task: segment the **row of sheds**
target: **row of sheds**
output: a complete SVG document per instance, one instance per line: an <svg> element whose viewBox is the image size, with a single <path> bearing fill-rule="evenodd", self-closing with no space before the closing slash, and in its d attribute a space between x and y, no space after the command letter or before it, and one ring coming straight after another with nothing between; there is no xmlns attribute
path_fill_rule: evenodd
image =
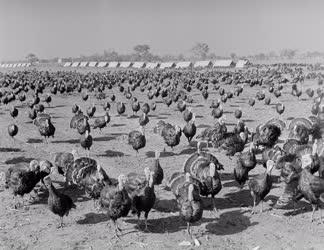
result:
<svg viewBox="0 0 324 250"><path fill-rule="evenodd" d="M150 69L164 69L173 68L177 69L198 68L243 68L250 65L250 62L247 60L240 60L235 63L233 60L216 60L214 61L199 61L193 62L189 61L171 62L163 62L161 63L153 62L97 62L91 61L93 62L67 62L63 64L63 67L88 67L109 68L119 68Z"/></svg>
<svg viewBox="0 0 324 250"><path fill-rule="evenodd" d="M17 68L26 67L30 67L31 65L31 63L12 63L8 64L0 64L0 68Z"/></svg>

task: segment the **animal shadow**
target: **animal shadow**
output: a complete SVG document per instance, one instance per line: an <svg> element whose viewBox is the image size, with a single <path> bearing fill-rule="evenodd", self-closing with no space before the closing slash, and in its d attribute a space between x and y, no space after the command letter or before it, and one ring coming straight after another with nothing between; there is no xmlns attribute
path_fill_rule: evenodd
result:
<svg viewBox="0 0 324 250"><path fill-rule="evenodd" d="M80 142L80 140L78 139L70 139L66 140L58 140L51 142L57 144L63 143L76 144Z"/></svg>
<svg viewBox="0 0 324 250"><path fill-rule="evenodd" d="M14 157L16 158L9 159L5 161L5 164L13 164L24 163L28 163L33 160L35 159L33 158L27 158L23 156L18 156L20 157Z"/></svg>
<svg viewBox="0 0 324 250"><path fill-rule="evenodd" d="M181 231L186 229L186 223L180 216L176 216L172 215L170 216L151 219L149 216L148 223L150 224L155 226L153 226L149 227L150 232L153 233L163 234L167 232L168 233L172 233ZM215 219L206 218L202 218L201 220L191 225L195 226L214 221ZM131 224L137 224L137 219L128 219L124 221Z"/></svg>
<svg viewBox="0 0 324 250"><path fill-rule="evenodd" d="M244 213L239 210L233 210L235 211L231 211L223 213L222 213L217 221L218 222L213 222L206 225L206 231L211 234L220 235L229 235L236 234L245 230L249 227L254 226L258 224L258 222L253 222L252 224L249 217L244 215Z"/></svg>
<svg viewBox="0 0 324 250"><path fill-rule="evenodd" d="M212 126L205 124L204 124L200 124L196 127L199 128L208 128Z"/></svg>
<svg viewBox="0 0 324 250"><path fill-rule="evenodd" d="M116 137L112 136L102 136L104 137L99 137L93 138L93 141L102 142L114 140Z"/></svg>
<svg viewBox="0 0 324 250"><path fill-rule="evenodd" d="M160 158L175 156L176 154L173 152L165 151L165 152L163 151L161 152L160 153ZM145 153L146 157L149 158L154 158L155 156L155 152L153 151L149 151Z"/></svg>
<svg viewBox="0 0 324 250"><path fill-rule="evenodd" d="M111 127L121 127L126 126L126 124L112 124Z"/></svg>
<svg viewBox="0 0 324 250"><path fill-rule="evenodd" d="M80 225L87 224L97 224L103 222L110 220L109 219L107 215L102 213L96 214L98 213L88 213L84 215L86 217L82 219L76 221L77 224L82 224Z"/></svg>
<svg viewBox="0 0 324 250"><path fill-rule="evenodd" d="M46 109L53 109L57 108L66 107L66 105L57 105L55 106L47 106Z"/></svg>
<svg viewBox="0 0 324 250"><path fill-rule="evenodd" d="M26 142L27 143L35 144L36 143L43 143L43 140L42 139L28 138Z"/></svg>
<svg viewBox="0 0 324 250"><path fill-rule="evenodd" d="M122 157L126 155L123 153L124 152L109 150L107 150L104 152L105 153L97 156L102 157Z"/></svg>
<svg viewBox="0 0 324 250"><path fill-rule="evenodd" d="M22 152L22 150L18 148L0 148L0 152Z"/></svg>

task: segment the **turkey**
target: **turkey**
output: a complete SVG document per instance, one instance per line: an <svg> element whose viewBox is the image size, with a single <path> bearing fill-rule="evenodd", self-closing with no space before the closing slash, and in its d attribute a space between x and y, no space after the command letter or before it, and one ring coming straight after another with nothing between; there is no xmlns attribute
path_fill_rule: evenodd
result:
<svg viewBox="0 0 324 250"><path fill-rule="evenodd" d="M75 129L77 128L77 124L80 119L88 119L87 116L86 117L80 109L79 108L76 112L76 113L72 118L70 122L70 127L71 129Z"/></svg>
<svg viewBox="0 0 324 250"><path fill-rule="evenodd" d="M117 223L117 219L123 217L127 216L131 208L131 200L125 188L128 181L127 177L124 175L120 175L118 178L118 185L116 186L108 185L103 188L100 193L99 204L101 208L107 211L107 215L109 219L113 221L115 228L115 237L119 238L119 234L121 231Z"/></svg>
<svg viewBox="0 0 324 250"><path fill-rule="evenodd" d="M160 185L162 183L164 176L164 172L162 167L161 166L159 156L160 158L160 152L156 150L155 153L155 158L153 163L150 167L150 171L153 172L153 181L154 185Z"/></svg>
<svg viewBox="0 0 324 250"><path fill-rule="evenodd" d="M93 117L96 111L96 109L95 104L91 104L93 105L86 110L88 116L91 118Z"/></svg>
<svg viewBox="0 0 324 250"><path fill-rule="evenodd" d="M209 163L214 163L216 167L216 170L224 170L224 168L223 166L214 155L208 152L204 151L201 150L201 142L198 142L197 145L197 152L194 153L189 156L186 160L183 165L184 172L190 172L190 170L197 160L203 158Z"/></svg>
<svg viewBox="0 0 324 250"><path fill-rule="evenodd" d="M128 144L131 145L134 150L138 153L138 150L145 147L146 143L146 140L143 128L141 126L140 131L135 130L129 133L128 138Z"/></svg>
<svg viewBox="0 0 324 250"><path fill-rule="evenodd" d="M8 133L11 138L15 138L13 137L16 136L18 132L18 126L14 124L10 124L8 127Z"/></svg>
<svg viewBox="0 0 324 250"><path fill-rule="evenodd" d="M242 132L245 132L246 129L248 130L244 122L245 121L239 120L238 120L236 125L235 125L233 129L233 133L238 134ZM250 132L248 132L249 133L250 135Z"/></svg>
<svg viewBox="0 0 324 250"><path fill-rule="evenodd" d="M213 142L213 146L216 148L225 152L225 155L230 156L230 157L235 155L235 153L241 152L243 151L248 139L248 132L247 130L244 132L242 132L238 134L232 133L227 133L223 136L225 137L219 141L215 142Z"/></svg>
<svg viewBox="0 0 324 250"><path fill-rule="evenodd" d="M294 118L290 123L288 128L290 132L288 136L288 139L292 139L296 140L302 144L304 144L308 143L310 133L313 127L311 123L308 119L302 118Z"/></svg>
<svg viewBox="0 0 324 250"><path fill-rule="evenodd" d="M87 131L90 132L90 125L88 121L88 117L84 116L83 117L77 120L76 124L76 128L79 134L82 135Z"/></svg>
<svg viewBox="0 0 324 250"><path fill-rule="evenodd" d="M188 167L184 169L185 172L190 173L190 175L200 181L201 185L200 186L200 194L207 197L211 194L213 204L213 208L216 213L217 210L216 205L214 197L219 193L222 188L222 186L219 174L216 168L216 167L215 163L210 161L201 155L200 157L198 157L196 161L191 164L190 168Z"/></svg>
<svg viewBox="0 0 324 250"><path fill-rule="evenodd" d="M192 139L193 139L196 134L197 126L196 128L195 121L195 115L193 115L191 120L189 120L185 126L184 125L183 132L186 137L188 141L188 143L190 143Z"/></svg>
<svg viewBox="0 0 324 250"><path fill-rule="evenodd" d="M186 102L181 100L177 103L177 107L180 112L183 112L186 108Z"/></svg>
<svg viewBox="0 0 324 250"><path fill-rule="evenodd" d="M264 168L266 168L266 163L268 160L272 160L273 161L277 164L277 163L281 158L282 157L286 154L283 149L282 149L277 145L276 145L272 148L266 148L262 153L262 163Z"/></svg>
<svg viewBox="0 0 324 250"><path fill-rule="evenodd" d="M180 142L180 137L181 139L182 132L180 127L176 125L174 126L168 123L166 123L161 132L161 136L163 137L165 143L173 149L173 147L177 146Z"/></svg>
<svg viewBox="0 0 324 250"><path fill-rule="evenodd" d="M249 149L249 151L241 153L236 154L236 161L234 169L234 177L235 179L241 187L242 189L247 179L248 181L248 173L253 169L254 169L257 163L256 161L254 144L252 143L251 142Z"/></svg>
<svg viewBox="0 0 324 250"><path fill-rule="evenodd" d="M132 102L132 104L133 115L134 117L136 113L137 115L137 113L140 109L140 105L138 101L136 101Z"/></svg>
<svg viewBox="0 0 324 250"><path fill-rule="evenodd" d="M284 142L283 147L283 151L287 154L294 154L298 148L304 147L306 145L304 144L303 144L299 141L295 139L288 139Z"/></svg>
<svg viewBox="0 0 324 250"><path fill-rule="evenodd" d="M145 182L143 183L142 184L140 189L138 186L134 185L134 181L129 180L129 183L133 183L131 187L127 187L127 190L132 200L132 213L137 214L138 220L138 226L140 229L139 221L141 213L142 212L144 212L145 224L145 231L148 231L147 219L150 211L153 207L156 199L156 196L154 190L154 172L149 169L150 168L146 168L144 169L145 175Z"/></svg>
<svg viewBox="0 0 324 250"><path fill-rule="evenodd" d="M283 121L279 120L271 120L269 121L263 125L259 125L256 129L256 133L252 136L254 142L256 146L273 147L276 143L281 134L282 130L285 128L285 124Z"/></svg>
<svg viewBox="0 0 324 250"><path fill-rule="evenodd" d="M255 177L250 179L248 183L251 195L253 199L253 207L251 213L254 214L255 212L255 208L258 203L261 202L261 209L260 211L262 214L263 210L263 201L264 199L270 191L272 187L271 171L275 165L274 161L268 160L267 163L267 167L266 172Z"/></svg>
<svg viewBox="0 0 324 250"><path fill-rule="evenodd" d="M89 155L90 153L90 148L92 145L93 139L88 130L86 130L84 134L81 135L80 139L80 143L81 147L85 149L86 150L88 150Z"/></svg>
<svg viewBox="0 0 324 250"><path fill-rule="evenodd" d="M149 118L147 114L146 113L142 113L139 117L139 125L143 127L144 129L145 127L149 122Z"/></svg>
<svg viewBox="0 0 324 250"><path fill-rule="evenodd" d="M10 109L10 114L12 118L16 118L18 115L18 109L16 107L12 106Z"/></svg>
<svg viewBox="0 0 324 250"><path fill-rule="evenodd" d="M11 189L15 198L18 195L22 197L26 194L28 194L35 189L36 185L46 176L50 174L52 170L52 165L45 161L40 162L36 160L32 160L28 166L24 165L16 165L11 167L6 171L5 176L5 189ZM19 206L21 202L16 202L15 207Z"/></svg>
<svg viewBox="0 0 324 250"><path fill-rule="evenodd" d="M150 105L149 107L148 103L144 103L142 106L142 108L141 108L143 113L147 115L148 115L148 114L150 111Z"/></svg>
<svg viewBox="0 0 324 250"><path fill-rule="evenodd" d="M101 129L105 128L110 121L110 117L108 112L106 112L104 116L98 117L95 119L93 126L94 129L99 128L100 132L101 130Z"/></svg>
<svg viewBox="0 0 324 250"><path fill-rule="evenodd" d="M68 216L69 213L72 208L76 208L76 206L68 195L66 195L58 191L53 185L50 177L46 176L42 181L47 188L49 193L48 201L47 201L49 209L55 214L59 216L60 218L60 223L58 227L58 228L62 228L63 226L63 216Z"/></svg>
<svg viewBox="0 0 324 250"><path fill-rule="evenodd" d="M54 138L55 130L56 130L53 124L52 123L50 118L42 117L38 115L34 122L34 123L38 128L40 135L44 137L45 138L45 142L48 143L47 137L48 139L50 136Z"/></svg>
<svg viewBox="0 0 324 250"><path fill-rule="evenodd" d="M112 185L112 182L105 171L94 159L85 157L80 157L82 158L75 159L72 165L67 169L66 176L66 180L69 185L74 184L86 191L84 192L91 198L95 200L99 198L101 190L108 185Z"/></svg>
<svg viewBox="0 0 324 250"><path fill-rule="evenodd" d="M52 98L50 94L48 94L44 97L44 100L47 104L49 107L52 100Z"/></svg>
<svg viewBox="0 0 324 250"><path fill-rule="evenodd" d="M126 108L124 103L120 102L118 102L117 105L117 111L119 115L121 115L125 112Z"/></svg>
<svg viewBox="0 0 324 250"><path fill-rule="evenodd" d="M58 173L64 176L65 176L68 170L72 165L73 164L76 157L76 151L74 150L73 149L71 153L67 152L60 152L54 153L53 158L54 165L56 168Z"/></svg>
<svg viewBox="0 0 324 250"><path fill-rule="evenodd" d="M193 117L193 113L192 113L190 108L186 109L183 113L183 117L186 123L187 122L188 123Z"/></svg>
<svg viewBox="0 0 324 250"><path fill-rule="evenodd" d="M224 138L224 136L227 132L227 128L225 123L222 119L221 121L217 121L213 127L209 127L202 131L200 135L197 136L198 141L199 139L207 142L207 146L209 143L209 142L214 143Z"/></svg>
<svg viewBox="0 0 324 250"><path fill-rule="evenodd" d="M312 174L309 166L306 166L302 171L299 179L298 186L298 190L300 191L304 198L310 202L312 207L311 221L313 223L315 210L319 208L320 204L320 202L324 202L324 179L321 178ZM324 222L322 216L322 212L320 212L320 219L322 223Z"/></svg>
<svg viewBox="0 0 324 250"><path fill-rule="evenodd" d="M180 216L182 218L186 221L187 225L187 231L190 236L192 236L191 227L191 223L197 222L202 218L203 212L203 206L202 201L200 195L200 190L199 186L195 180L191 177L189 173L186 173L184 179L181 175L173 174L170 181L170 186L171 190L175 196L179 210Z"/></svg>

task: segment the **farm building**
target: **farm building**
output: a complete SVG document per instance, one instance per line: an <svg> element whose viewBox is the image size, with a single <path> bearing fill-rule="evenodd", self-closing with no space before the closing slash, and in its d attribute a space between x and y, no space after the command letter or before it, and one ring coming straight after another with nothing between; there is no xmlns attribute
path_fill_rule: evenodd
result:
<svg viewBox="0 0 324 250"><path fill-rule="evenodd" d="M72 67L78 67L80 63L81 62L73 62L71 66Z"/></svg>
<svg viewBox="0 0 324 250"><path fill-rule="evenodd" d="M236 68L243 68L251 65L251 63L247 60L239 60L236 64Z"/></svg>
<svg viewBox="0 0 324 250"><path fill-rule="evenodd" d="M92 62L94 61L90 62L89 62L88 66L91 67L95 67L97 64L97 62Z"/></svg>
<svg viewBox="0 0 324 250"><path fill-rule="evenodd" d="M17 67L21 67L21 63L19 63L18 62Z"/></svg>
<svg viewBox="0 0 324 250"><path fill-rule="evenodd" d="M132 66L133 68L140 69L145 67L146 65L146 63L144 62L134 62L134 64Z"/></svg>
<svg viewBox="0 0 324 250"><path fill-rule="evenodd" d="M234 61L232 60L215 60L213 63L213 67L219 68L223 68L234 67L235 65Z"/></svg>
<svg viewBox="0 0 324 250"><path fill-rule="evenodd" d="M148 69L155 69L159 67L159 63L154 63L150 62L152 63L147 63L145 68Z"/></svg>
<svg viewBox="0 0 324 250"><path fill-rule="evenodd" d="M177 69L186 69L192 67L193 63L192 65L192 62L188 61L184 61L182 62L178 62L175 67Z"/></svg>
<svg viewBox="0 0 324 250"><path fill-rule="evenodd" d="M212 62L210 61L199 61L195 62L193 67L196 68L204 68L212 66Z"/></svg>
<svg viewBox="0 0 324 250"><path fill-rule="evenodd" d="M16 62L15 65L14 63L12 67L14 68L18 67L17 66Z"/></svg>
<svg viewBox="0 0 324 250"><path fill-rule="evenodd" d="M174 62L164 62L160 64L160 69L174 68L176 65Z"/></svg>
<svg viewBox="0 0 324 250"><path fill-rule="evenodd" d="M72 62L65 62L63 66L64 67L70 67L72 64Z"/></svg>
<svg viewBox="0 0 324 250"><path fill-rule="evenodd" d="M100 68L107 67L108 63L109 62L99 62L97 66L98 67Z"/></svg>
<svg viewBox="0 0 324 250"><path fill-rule="evenodd" d="M109 62L108 67L109 68L115 68L119 67L119 62Z"/></svg>
<svg viewBox="0 0 324 250"><path fill-rule="evenodd" d="M128 68L132 66L132 62L121 62L119 66L121 68Z"/></svg>
<svg viewBox="0 0 324 250"><path fill-rule="evenodd" d="M21 67L26 67L27 63L23 63L22 62Z"/></svg>
<svg viewBox="0 0 324 250"><path fill-rule="evenodd" d="M84 61L80 63L79 67L86 67L88 64L89 63Z"/></svg>

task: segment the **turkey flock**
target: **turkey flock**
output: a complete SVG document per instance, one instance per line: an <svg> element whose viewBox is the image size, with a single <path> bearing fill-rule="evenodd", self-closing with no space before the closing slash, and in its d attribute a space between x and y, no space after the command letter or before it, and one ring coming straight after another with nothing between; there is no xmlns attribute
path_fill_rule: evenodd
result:
<svg viewBox="0 0 324 250"><path fill-rule="evenodd" d="M93 202L93 210L103 212L114 225L114 236L119 240L124 234L118 221L133 214L137 220L137 229L150 233L149 215L159 198L159 192L169 192L174 197L179 215L183 220L189 235L195 237L191 226L203 219L205 207L204 197L209 197L215 217L221 213L216 197L223 187L223 172L231 169L231 177L239 190L248 189L251 196L251 214L265 212L263 203L277 181L272 175L273 171L280 172L280 180L286 189L292 190L292 195L286 203L279 197L273 208L279 208L291 202L293 211L302 198L312 205L311 222L315 220L314 214L324 201L324 102L323 75L315 71L308 71L300 66L279 64L273 67L266 66L239 71L184 71L180 70L81 72L31 70L0 73L0 109L9 114L7 131L15 146L24 124L17 122L17 117L27 116L43 141L41 150L45 150L54 141L59 130L55 125L55 117L47 111L58 96L66 98L77 96L79 101L70 107L69 133L74 135L79 140L71 152L50 152L47 159L34 159L27 163L18 163L6 168L1 175L4 187L15 196L13 207L18 210L22 207L30 205L42 195L46 196L48 209L60 218L59 227L64 227L63 218L80 205L75 198L66 194L65 190L82 190ZM96 135L108 130L112 121L124 120L130 117L138 121L138 126L127 132L127 137L118 142L132 149L137 158L148 148L149 140L159 140L164 146L158 149L150 148L154 153L154 159L149 166L144 167L139 157L137 172L121 172L113 177L110 171L115 166L102 166L92 147L96 142ZM252 110L257 103L274 108L277 115L265 120L256 119L258 125L253 129L244 118L246 111L237 106L233 113L234 124L228 124L228 106L243 93L247 93L254 88L257 93L244 100ZM293 95L296 105L304 98L313 100L307 117L293 117L286 121L282 116L286 109L282 97ZM182 165L173 167L173 173L167 174L160 158L172 153L179 145L184 140L189 148L194 148ZM178 123L172 120L155 118L153 114L163 106L176 114L184 122ZM208 111L214 122L205 126L199 126L204 117L192 110L198 104ZM304 79L316 81L312 89L303 87ZM253 175L249 172L256 168L263 169L261 174ZM64 178L64 184L58 185L53 179ZM26 194L30 196L28 205L23 198ZM197 95L202 97L202 102L198 103ZM147 102L140 100L145 94ZM148 129L148 125L153 123L153 129ZM77 146L84 151L77 152ZM228 158L225 164L221 159Z"/></svg>

